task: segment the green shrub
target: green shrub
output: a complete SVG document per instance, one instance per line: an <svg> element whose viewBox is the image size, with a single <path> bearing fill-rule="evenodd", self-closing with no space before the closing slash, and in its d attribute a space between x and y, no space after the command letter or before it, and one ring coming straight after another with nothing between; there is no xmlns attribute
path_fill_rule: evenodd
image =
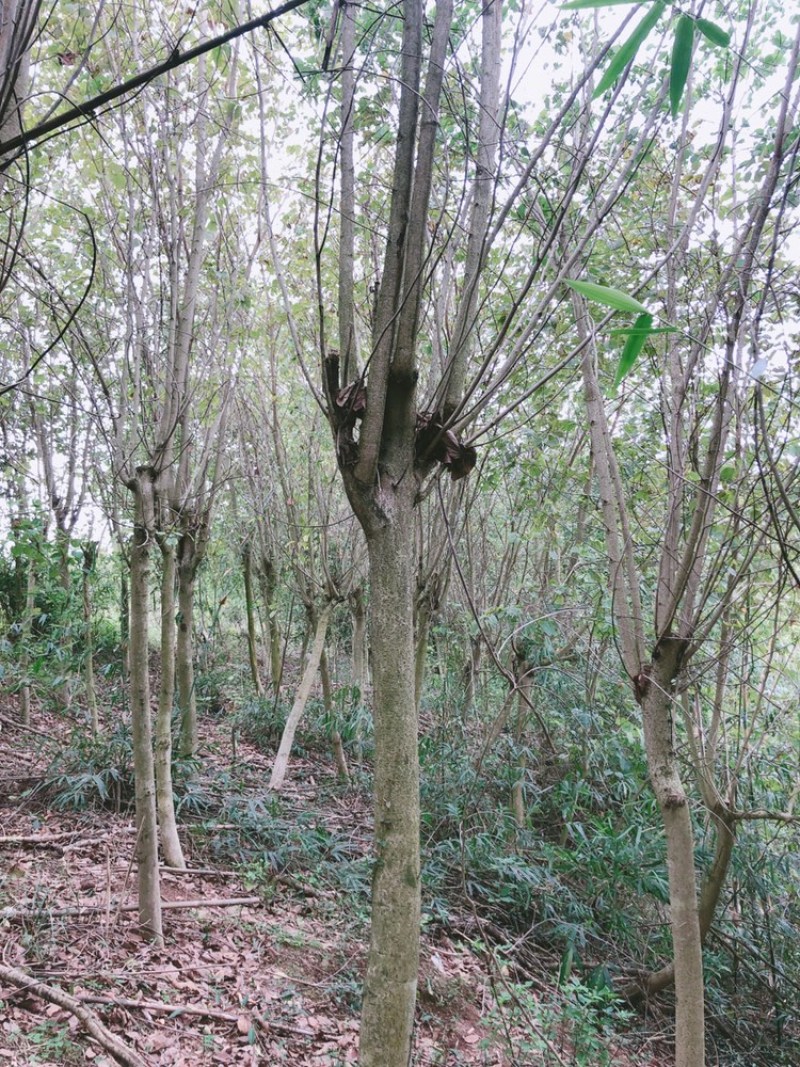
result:
<svg viewBox="0 0 800 1067"><path fill-rule="evenodd" d="M83 730L74 730L68 745L50 765L43 781L37 788L37 793L44 795L57 809L80 811L92 808L109 809L119 812L130 810L134 802L133 746L130 725L119 720L109 733L94 737Z"/></svg>

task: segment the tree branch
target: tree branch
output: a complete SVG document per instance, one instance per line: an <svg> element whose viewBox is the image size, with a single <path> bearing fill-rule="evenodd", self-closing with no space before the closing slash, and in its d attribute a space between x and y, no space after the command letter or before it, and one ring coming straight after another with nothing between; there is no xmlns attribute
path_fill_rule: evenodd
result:
<svg viewBox="0 0 800 1067"><path fill-rule="evenodd" d="M74 997L57 988L45 984L30 976L24 971L15 967L0 965L0 979L25 990L46 1001L57 1005L72 1013L83 1025L89 1034L109 1053L120 1063L130 1067L147 1067L146 1061L111 1032L94 1012Z"/></svg>
<svg viewBox="0 0 800 1067"><path fill-rule="evenodd" d="M168 59L113 88L106 91L0 144L0 158L75 122L92 120L97 110L145 86L163 74L175 69L241 36L267 26L276 19L291 11L304 5L308 0L288 0L284 4L272 11L202 43L184 52L175 49ZM6 169L16 156L0 162L0 172Z"/></svg>

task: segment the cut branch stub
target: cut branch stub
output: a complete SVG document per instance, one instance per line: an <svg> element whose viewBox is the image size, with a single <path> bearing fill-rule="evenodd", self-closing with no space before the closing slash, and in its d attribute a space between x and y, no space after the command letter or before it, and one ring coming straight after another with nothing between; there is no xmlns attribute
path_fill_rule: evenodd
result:
<svg viewBox="0 0 800 1067"><path fill-rule="evenodd" d="M477 460L477 452L473 446L463 444L451 430L444 428L442 416L437 413L417 413L416 441L415 448L417 464L423 466L432 462L439 462L449 470L451 478L455 481L467 476L474 467Z"/></svg>
<svg viewBox="0 0 800 1067"><path fill-rule="evenodd" d="M331 420L335 435L338 458L341 468L354 466L358 456L358 446L355 440L353 431L357 420L362 419L366 410L367 398L366 385L359 379L331 394L332 403ZM335 356L336 362L338 370L338 356Z"/></svg>
<svg viewBox="0 0 800 1067"><path fill-rule="evenodd" d="M357 420L363 418L366 409L367 399L366 388L362 380L356 380L338 391L335 396L334 401L338 426L352 428Z"/></svg>

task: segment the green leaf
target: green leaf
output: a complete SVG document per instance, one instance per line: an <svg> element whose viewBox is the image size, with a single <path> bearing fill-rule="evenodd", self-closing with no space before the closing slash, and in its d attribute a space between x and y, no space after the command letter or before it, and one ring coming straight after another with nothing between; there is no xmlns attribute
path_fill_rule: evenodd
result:
<svg viewBox="0 0 800 1067"><path fill-rule="evenodd" d="M666 326L644 330L638 329L634 326L632 327L622 327L609 330L609 336L628 336L639 333L644 333L649 336L664 334L678 333L678 328L674 326Z"/></svg>
<svg viewBox="0 0 800 1067"><path fill-rule="evenodd" d="M734 466L725 466L720 471L720 482L725 485L730 484L734 479L736 475L736 470Z"/></svg>
<svg viewBox="0 0 800 1067"><path fill-rule="evenodd" d="M631 369L643 348L649 335L653 320L653 316L648 311L638 316L635 326L636 332L629 337L621 354L614 381L615 390Z"/></svg>
<svg viewBox="0 0 800 1067"><path fill-rule="evenodd" d="M697 18L695 21L697 29L713 44L720 47L728 47L732 36L726 31L714 23L703 18Z"/></svg>
<svg viewBox="0 0 800 1067"><path fill-rule="evenodd" d="M694 19L684 14L678 18L673 46L669 86L672 118L676 117L689 72L693 47L694 33Z"/></svg>
<svg viewBox="0 0 800 1067"><path fill-rule="evenodd" d="M620 47L613 57L593 94L594 99L607 90L615 82L635 56L640 46L665 10L665 0L658 0L653 6L627 40Z"/></svg>
<svg viewBox="0 0 800 1067"><path fill-rule="evenodd" d="M635 314L649 314L644 306L636 299L617 289L593 283L571 279L565 279L565 284L589 300L597 302L617 310ZM639 328L638 323L634 330Z"/></svg>

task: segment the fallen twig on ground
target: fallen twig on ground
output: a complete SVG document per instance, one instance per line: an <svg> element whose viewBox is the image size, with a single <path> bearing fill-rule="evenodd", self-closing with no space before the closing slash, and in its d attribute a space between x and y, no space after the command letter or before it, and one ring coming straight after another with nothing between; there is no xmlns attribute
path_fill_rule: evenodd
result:
<svg viewBox="0 0 800 1067"><path fill-rule="evenodd" d="M29 975L19 968L0 965L0 979L25 990L44 1000L63 1008L75 1016L94 1039L120 1063L128 1067L148 1067L147 1061L108 1030L96 1014L83 1003L81 998L77 998L57 988L45 984Z"/></svg>
<svg viewBox="0 0 800 1067"><path fill-rule="evenodd" d="M263 1027L274 1032L292 1036L317 1037L319 1032L307 1028L295 1027L271 1020L267 1021L243 1011L239 1013L231 1012L199 1005L191 1005L106 996L98 994L81 994L79 999L86 1003L96 1003L128 1009L135 1009L160 1013L167 1013L174 1016L181 1014L197 1016L238 1026L242 1019L251 1019Z"/></svg>
<svg viewBox="0 0 800 1067"><path fill-rule="evenodd" d="M10 906L0 909L0 920L7 920L11 921L41 917L50 917L54 918L91 916L108 910L106 905L87 905L57 909L45 908L22 908ZM221 908L259 905L263 900L259 897L249 897L245 898L221 898L197 899L185 901L162 901L162 910L172 910L198 908ZM119 906L111 905L118 912L138 912L138 903Z"/></svg>

